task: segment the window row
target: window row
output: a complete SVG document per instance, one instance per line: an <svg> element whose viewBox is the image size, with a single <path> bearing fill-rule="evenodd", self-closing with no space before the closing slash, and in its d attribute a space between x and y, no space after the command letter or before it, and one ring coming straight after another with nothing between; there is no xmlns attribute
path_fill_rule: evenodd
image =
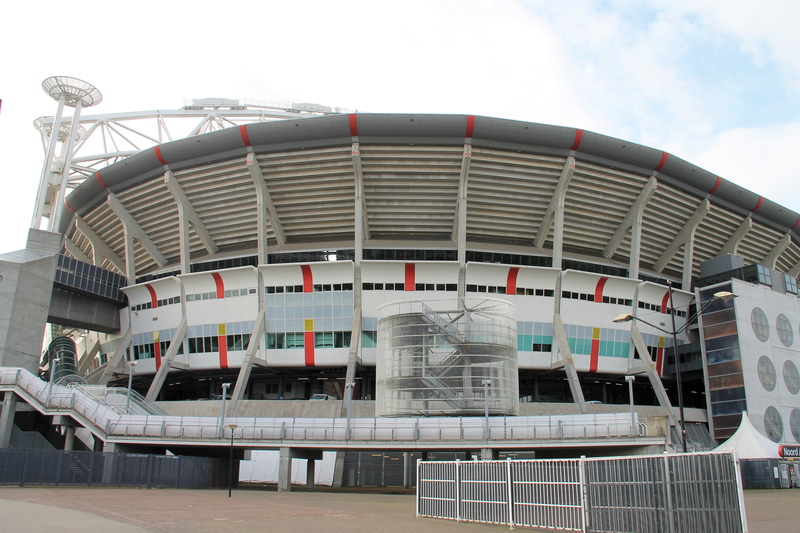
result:
<svg viewBox="0 0 800 533"><path fill-rule="evenodd" d="M170 298L157 300L157 304L156 307L162 307L168 305L177 304L181 302L181 297L179 296ZM153 303L149 301L144 303L135 305L131 307L131 311L140 311L145 309L149 309L153 308L152 304Z"/></svg>
<svg viewBox="0 0 800 533"><path fill-rule="evenodd" d="M206 336L204 337L193 337L188 339L188 350L190 354L205 353L215 353L219 352L219 336ZM240 334L225 335L226 348L228 352L235 351L245 351L249 344L251 335L248 333Z"/></svg>
<svg viewBox="0 0 800 533"><path fill-rule="evenodd" d="M637 306L642 309L654 311L658 313L662 313L662 306L657 304L652 304L647 302L639 301ZM686 318L689 314L685 311L675 310L673 312L675 316ZM665 315L670 313L670 309L668 308L664 311Z"/></svg>
<svg viewBox="0 0 800 533"><path fill-rule="evenodd" d="M192 301L209 300L218 299L218 294L216 290L211 292L192 294L186 294L186 302ZM223 298L228 298L232 297L245 296L249 294L256 294L256 288L245 288L243 289L237 289L225 290L223 294Z"/></svg>
<svg viewBox="0 0 800 533"><path fill-rule="evenodd" d="M290 332L286 333L267 333L267 349L305 349L305 333L301 332ZM351 339L351 331L337 331L335 332L314 332L314 348L349 348Z"/></svg>
<svg viewBox="0 0 800 533"><path fill-rule="evenodd" d="M414 287L414 291L442 291L457 292L457 284L448 284L416 283ZM405 283L362 283L362 290L369 290L403 291L405 290Z"/></svg>
<svg viewBox="0 0 800 533"><path fill-rule="evenodd" d="M594 294L581 293L568 291L562 291L562 298L567 299L573 299L592 302L596 301ZM602 296L602 303L611 304L622 305L631 307L633 304L633 299L628 299L606 296Z"/></svg>
<svg viewBox="0 0 800 533"><path fill-rule="evenodd" d="M353 290L353 283L344 283L340 284L313 284L313 292L349 291ZM292 286L269 286L265 287L265 293L269 294L284 293L304 293L304 285L294 285Z"/></svg>
<svg viewBox="0 0 800 533"><path fill-rule="evenodd" d="M466 292L497 294L507 294L507 288L504 286L488 286L467 284L466 288ZM515 293L517 295L554 297L554 290L550 289L536 289L520 287L517 287Z"/></svg>

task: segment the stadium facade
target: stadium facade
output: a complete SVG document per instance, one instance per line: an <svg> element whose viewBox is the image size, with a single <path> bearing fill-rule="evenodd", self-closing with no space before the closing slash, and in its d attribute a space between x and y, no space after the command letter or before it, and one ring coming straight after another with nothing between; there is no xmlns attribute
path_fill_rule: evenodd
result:
<svg viewBox="0 0 800 533"><path fill-rule="evenodd" d="M800 443L800 307L797 284L800 262L800 215L663 151L580 129L469 115L334 113L321 108L271 121L246 123L151 146L106 166L82 170L81 178L42 197L33 225L45 218L63 240L54 289L66 303L57 323L76 329L77 371L96 384L126 379L135 360L135 387L152 400L188 400L231 395L230 410L243 400L309 399L313 393L375 401L377 416L410 416L490 414L515 415L529 402L545 413L549 402L572 402L583 413L600 404L628 404L625 376L636 375L636 402L660 405L676 422L676 367L680 367L682 404L707 410L709 429L716 440L731 435L745 410L759 430L776 442ZM739 297L708 302L722 291ZM614 322L628 313L637 320ZM681 346L675 360L673 336Z"/></svg>

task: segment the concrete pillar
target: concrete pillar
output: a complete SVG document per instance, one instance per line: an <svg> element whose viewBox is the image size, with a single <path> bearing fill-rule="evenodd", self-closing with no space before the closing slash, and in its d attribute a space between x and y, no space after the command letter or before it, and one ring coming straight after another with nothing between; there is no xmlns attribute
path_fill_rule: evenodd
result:
<svg viewBox="0 0 800 533"><path fill-rule="evenodd" d="M481 460L484 461L489 461L494 460L494 450L490 448L482 448L481 451Z"/></svg>
<svg viewBox="0 0 800 533"><path fill-rule="evenodd" d="M307 475L307 482L306 486L308 491L313 491L315 482L315 465L316 461L313 459L307 459L307 467L306 471Z"/></svg>
<svg viewBox="0 0 800 533"><path fill-rule="evenodd" d="M344 474L345 451L337 451L336 455L333 478L332 483L332 487L342 487Z"/></svg>
<svg viewBox="0 0 800 533"><path fill-rule="evenodd" d="M11 443L11 438L14 422L14 416L16 409L17 399L16 394L12 391L5 392L2 406L2 410L0 413L0 448L9 448Z"/></svg>
<svg viewBox="0 0 800 533"><path fill-rule="evenodd" d="M404 467L403 486L404 488L408 489L412 487L413 462L411 459L411 453L406 451L407 452L403 452Z"/></svg>
<svg viewBox="0 0 800 533"><path fill-rule="evenodd" d="M67 426L65 433L65 442L64 451L70 451L74 449L75 433L76 428L73 426Z"/></svg>
<svg viewBox="0 0 800 533"><path fill-rule="evenodd" d="M287 447L281 447L279 453L279 462L278 485L278 491L291 491L292 455L292 449Z"/></svg>

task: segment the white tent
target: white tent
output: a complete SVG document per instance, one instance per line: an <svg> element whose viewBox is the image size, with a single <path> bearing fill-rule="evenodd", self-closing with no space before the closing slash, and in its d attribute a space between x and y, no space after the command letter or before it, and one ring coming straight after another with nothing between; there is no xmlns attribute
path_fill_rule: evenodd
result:
<svg viewBox="0 0 800 533"><path fill-rule="evenodd" d="M239 481L255 483L278 483L279 452L268 450L252 450L251 455L251 460L241 460ZM323 460L316 462L315 473L315 485L332 485L333 475L336 457L336 452L323 451ZM306 460L292 460L292 484L306 485Z"/></svg>
<svg viewBox="0 0 800 533"><path fill-rule="evenodd" d="M780 458L778 451L778 444L774 442L767 437L758 432L749 419L746 412L743 412L740 425L736 432L727 440L717 447L714 451L727 451L732 448L736 449L739 458L744 459Z"/></svg>

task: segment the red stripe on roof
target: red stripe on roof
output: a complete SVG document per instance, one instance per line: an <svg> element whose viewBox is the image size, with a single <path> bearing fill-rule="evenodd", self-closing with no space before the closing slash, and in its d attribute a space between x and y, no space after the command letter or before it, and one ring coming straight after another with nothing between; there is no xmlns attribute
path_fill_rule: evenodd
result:
<svg viewBox="0 0 800 533"><path fill-rule="evenodd" d="M239 128L240 134L245 145L249 147L252 146L251 142L250 142L248 134L246 125L241 125Z"/></svg>
<svg viewBox="0 0 800 533"><path fill-rule="evenodd" d="M751 212L754 213L760 208L764 200L764 198L760 196L758 202L754 208Z"/></svg>
<svg viewBox="0 0 800 533"><path fill-rule="evenodd" d="M580 129L577 129L576 132L574 142L570 150L572 151L576 151L580 145L583 137L584 130Z"/></svg>
<svg viewBox="0 0 800 533"><path fill-rule="evenodd" d="M102 179L100 175L99 171L95 173L95 176L97 180L104 188L108 189L108 187Z"/></svg>
<svg viewBox="0 0 800 533"><path fill-rule="evenodd" d="M166 165L168 164L164 159L161 153L159 145L154 147L154 152L157 158L161 164Z"/></svg>
<svg viewBox="0 0 800 533"><path fill-rule="evenodd" d="M793 230L797 228L799 225L800 227L800 217L797 222L795 224L791 229Z"/></svg>
<svg viewBox="0 0 800 533"><path fill-rule="evenodd" d="M717 177L716 183L715 184L709 192L708 194L713 194L719 187L721 185L722 179L721 177Z"/></svg>
<svg viewBox="0 0 800 533"><path fill-rule="evenodd" d="M313 277L311 267L308 265L301 265L301 269L303 277L303 292L313 292Z"/></svg>
<svg viewBox="0 0 800 533"><path fill-rule="evenodd" d="M658 165L654 170L656 172L660 171L663 168L667 161L668 157L668 153L664 152L663 151L662 156L662 157L659 164Z"/></svg>
<svg viewBox="0 0 800 533"><path fill-rule="evenodd" d="M596 285L595 292L595 303L602 303L604 285L605 285L609 278L607 277L601 277L598 281Z"/></svg>
<svg viewBox="0 0 800 533"><path fill-rule="evenodd" d="M217 299L224 299L224 283L222 279L220 274L215 271L212 275L215 282L216 289L217 295Z"/></svg>
<svg viewBox="0 0 800 533"><path fill-rule="evenodd" d="M358 136L357 118L357 114L350 114L349 117L349 121L351 136Z"/></svg>
<svg viewBox="0 0 800 533"><path fill-rule="evenodd" d="M415 263L405 263L405 291L415 291Z"/></svg>
<svg viewBox="0 0 800 533"><path fill-rule="evenodd" d="M77 213L76 212L67 202L65 198L64 202L64 206L65 205L67 209L73 213Z"/></svg>
<svg viewBox="0 0 800 533"><path fill-rule="evenodd" d="M517 279L519 271L519 267L511 267L508 272L507 279L506 294L512 295L516 294L517 283Z"/></svg>
<svg viewBox="0 0 800 533"><path fill-rule="evenodd" d="M151 307L153 308L157 308L158 306L158 302L157 295L155 290L150 284L146 284L145 286L149 292L151 297Z"/></svg>
<svg viewBox="0 0 800 533"><path fill-rule="evenodd" d="M474 128L475 116L471 115L467 116L467 122L466 137L468 138L472 138L473 136Z"/></svg>

